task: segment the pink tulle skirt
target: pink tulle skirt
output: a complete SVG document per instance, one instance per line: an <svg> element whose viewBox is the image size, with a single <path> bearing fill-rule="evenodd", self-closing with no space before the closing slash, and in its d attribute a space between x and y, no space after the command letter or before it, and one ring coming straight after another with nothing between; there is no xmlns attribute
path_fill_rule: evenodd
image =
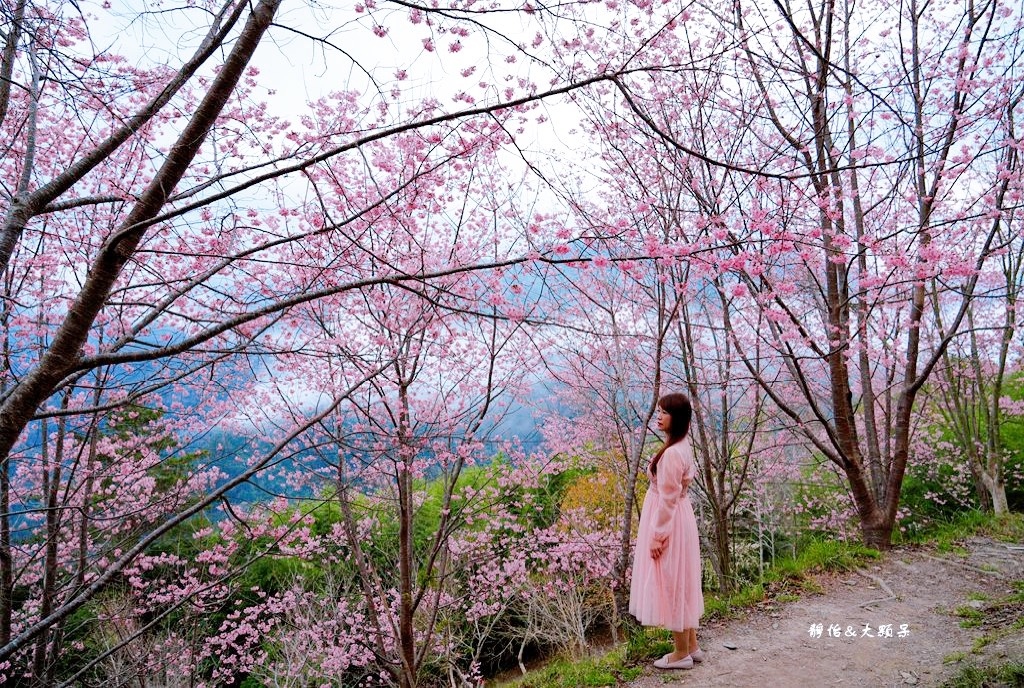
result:
<svg viewBox="0 0 1024 688"><path fill-rule="evenodd" d="M642 625L662 627L674 631L697 628L704 609L701 581L701 564L697 526L691 502L688 496L682 497L677 503L666 548L656 562L650 555L652 522L659 498L656 484L652 484L646 495L640 517L632 574L629 610Z"/></svg>

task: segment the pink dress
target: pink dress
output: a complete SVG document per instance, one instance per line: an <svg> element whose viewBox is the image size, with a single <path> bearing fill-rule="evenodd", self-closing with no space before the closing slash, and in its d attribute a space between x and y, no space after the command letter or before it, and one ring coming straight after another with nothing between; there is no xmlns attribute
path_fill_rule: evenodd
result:
<svg viewBox="0 0 1024 688"><path fill-rule="evenodd" d="M696 472L691 439L687 437L666 450L659 461L656 475L649 473L651 482L641 512L632 572L629 611L642 625L662 627L674 631L697 628L704 608L701 580L701 564L697 526L688 490ZM650 555L651 540L666 541L666 548L656 562Z"/></svg>

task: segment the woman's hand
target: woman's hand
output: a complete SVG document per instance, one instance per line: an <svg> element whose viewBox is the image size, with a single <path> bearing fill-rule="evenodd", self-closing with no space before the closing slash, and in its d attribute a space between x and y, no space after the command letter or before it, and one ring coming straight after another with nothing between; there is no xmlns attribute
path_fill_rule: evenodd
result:
<svg viewBox="0 0 1024 688"><path fill-rule="evenodd" d="M666 542L662 541L652 541L650 548L650 553L652 560L658 560L666 548Z"/></svg>

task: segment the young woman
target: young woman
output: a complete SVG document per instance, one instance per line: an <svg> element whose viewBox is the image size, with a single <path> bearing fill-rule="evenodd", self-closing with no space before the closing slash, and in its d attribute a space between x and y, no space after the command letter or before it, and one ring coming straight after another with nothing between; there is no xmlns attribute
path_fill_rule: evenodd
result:
<svg viewBox="0 0 1024 688"><path fill-rule="evenodd" d="M649 470L650 485L642 508L634 557L629 610L642 625L664 627L673 632L674 651L655 661L654 666L663 669L691 669L695 662L703 662L704 654L697 645L696 632L704 607L701 583L701 564L697 526L688 491L696 473L692 444L688 433L692 412L690 400L684 394L667 394L659 400L657 425L666 435L665 444L652 460Z"/></svg>

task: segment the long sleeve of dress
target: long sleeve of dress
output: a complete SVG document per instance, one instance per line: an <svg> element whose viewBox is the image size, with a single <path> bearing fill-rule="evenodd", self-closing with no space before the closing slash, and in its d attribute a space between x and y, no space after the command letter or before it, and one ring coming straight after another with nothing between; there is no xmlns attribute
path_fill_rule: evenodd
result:
<svg viewBox="0 0 1024 688"><path fill-rule="evenodd" d="M652 540L659 543L665 543L668 539L678 502L692 479L693 464L692 451L686 451L690 444L684 440L670 447L665 451L657 465L657 490L660 498L653 523Z"/></svg>

